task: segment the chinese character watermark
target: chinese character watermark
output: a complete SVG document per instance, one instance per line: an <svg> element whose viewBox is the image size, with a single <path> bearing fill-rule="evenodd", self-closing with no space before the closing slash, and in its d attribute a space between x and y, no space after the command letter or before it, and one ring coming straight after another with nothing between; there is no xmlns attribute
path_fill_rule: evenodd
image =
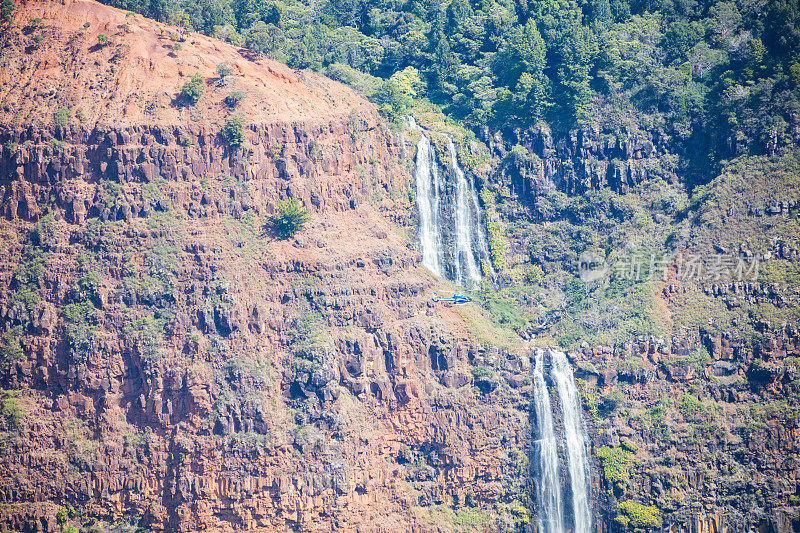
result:
<svg viewBox="0 0 800 533"><path fill-rule="evenodd" d="M597 253L586 251L579 256L578 273L582 281L589 283L608 277L635 281L668 280L670 271L674 272L674 279L683 282L690 281L702 283L757 282L759 270L759 258L746 258L731 254L703 254L691 252L667 253L631 253L625 254L610 262Z"/></svg>

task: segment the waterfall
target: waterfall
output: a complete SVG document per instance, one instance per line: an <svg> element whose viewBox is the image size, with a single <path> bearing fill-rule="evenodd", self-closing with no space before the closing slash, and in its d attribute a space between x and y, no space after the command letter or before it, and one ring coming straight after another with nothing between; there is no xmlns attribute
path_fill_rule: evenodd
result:
<svg viewBox="0 0 800 533"><path fill-rule="evenodd" d="M539 504L539 531L543 533L561 533L568 531L575 533L590 533L592 518L590 500L588 448L580 400L571 367L564 353L559 351L536 349L533 374L534 404L538 431L539 465L537 492ZM564 435L560 439L555 430L553 406L545 377L545 355L549 355L550 365L549 376L558 397ZM571 496L572 510L570 524L565 524L562 496L568 491ZM566 470L569 476L569 487L561 485L559 450L565 458Z"/></svg>
<svg viewBox="0 0 800 533"><path fill-rule="evenodd" d="M561 501L561 492L556 438L549 392L544 377L544 355L542 350L537 350L533 375L534 397L537 425L539 433L538 445L539 449L539 469L538 498L540 506L539 521L539 530L543 533L563 533L563 515Z"/></svg>
<svg viewBox="0 0 800 533"><path fill-rule="evenodd" d="M478 231L477 234L479 257L485 260L483 264L489 269L488 276L494 280L495 276L495 272L492 265L487 239L484 231ZM477 216L477 223L480 228L484 228L483 221L483 212L480 206L477 192L474 183L470 180L471 195L474 211Z"/></svg>
<svg viewBox="0 0 800 533"><path fill-rule="evenodd" d="M481 282L483 273L494 278L478 195L474 183L468 179L459 165L455 146L452 139L447 137L450 168L442 168L438 162L435 149L425 131L409 115L408 124L411 129L420 132L421 136L417 144L414 173L417 194L416 199L419 215L418 237L423 259L423 265L436 275L445 277L465 287L473 287ZM481 258L488 271L482 273Z"/></svg>
<svg viewBox="0 0 800 533"><path fill-rule="evenodd" d="M442 263L442 235L439 220L440 195L441 187L439 176L439 171L435 153L429 139L423 133L417 145L416 161L414 173L417 193L417 202L420 220L419 229L419 239L423 257L423 265L436 275L443 276ZM417 125L413 118L409 116L409 125L413 130L423 131Z"/></svg>
<svg viewBox="0 0 800 533"><path fill-rule="evenodd" d="M454 257L454 263L456 274L456 282L460 285L465 285L469 286L479 283L481 279L481 274L475 258L472 242L473 227L477 221L477 212L474 223L472 204L469 198L471 192L463 171L459 166L457 160L456 150L452 139L448 137L448 149L454 174L456 179L456 197L453 207L455 226L456 247Z"/></svg>
<svg viewBox="0 0 800 533"><path fill-rule="evenodd" d="M564 429L564 437L567 454L572 494L574 525L573 533L590 533L591 523L591 515L589 507L589 465L587 459L587 443L583 426L582 409L571 366L563 352L551 351L551 375L556 384L562 412Z"/></svg>

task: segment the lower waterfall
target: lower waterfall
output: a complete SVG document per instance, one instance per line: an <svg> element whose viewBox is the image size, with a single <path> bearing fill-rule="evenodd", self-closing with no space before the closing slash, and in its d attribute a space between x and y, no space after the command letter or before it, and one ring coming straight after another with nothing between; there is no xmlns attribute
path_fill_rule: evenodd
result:
<svg viewBox="0 0 800 533"><path fill-rule="evenodd" d="M537 442L539 451L539 474L537 495L539 502L539 530L544 533L559 533L563 531L563 518L557 446L557 440L555 432L550 397L544 375L544 354L542 350L537 350L533 376L535 409L539 437Z"/></svg>
<svg viewBox="0 0 800 533"><path fill-rule="evenodd" d="M571 366L563 352L551 351L551 375L555 382L559 397L563 419L564 431L564 439L567 452L568 464L572 494L572 500L574 523L574 533L589 533L591 528L591 515L589 507L589 464L587 458L587 444L583 422L581 401L577 389Z"/></svg>
<svg viewBox="0 0 800 533"><path fill-rule="evenodd" d="M539 531L543 533L590 533L592 520L589 478L590 474L589 455L581 405L571 366L564 353L559 351L537 349L533 371L534 405L538 437L536 441L538 449L537 495L539 510ZM553 406L546 376L554 386L563 426L561 436L557 434ZM566 472L569 477L568 485L561 482L561 464L566 464ZM566 517L562 501L571 501L571 513ZM549 358L549 373L544 371ZM566 459L562 463L559 457Z"/></svg>

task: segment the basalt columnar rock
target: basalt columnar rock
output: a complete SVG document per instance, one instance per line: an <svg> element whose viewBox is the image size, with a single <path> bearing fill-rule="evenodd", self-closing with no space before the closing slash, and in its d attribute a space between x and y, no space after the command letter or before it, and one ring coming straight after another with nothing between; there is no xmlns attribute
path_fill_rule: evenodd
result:
<svg viewBox="0 0 800 533"><path fill-rule="evenodd" d="M394 229L413 220L402 139L359 94L314 74L295 71L226 44L84 0L23 3L2 31L0 200L3 242L0 308L3 335L3 447L0 456L0 520L8 530L55 531L66 525L103 528L120 519L158 531L425 529L440 518L426 510L444 502L458 511L468 505L478 523L524 522L525 476L509 483L510 474L524 472L528 414L522 405L494 405L491 385L473 389L472 361L486 352L467 335L463 320L454 310L431 306L432 278L420 268L420 256ZM270 217L285 197L298 198L312 218L294 238L280 242L271 235ZM203 91L196 105L181 96L182 87L198 73ZM502 367L523 358L490 356ZM220 63L227 63L233 73L220 78ZM241 142L229 133L241 124Z"/></svg>
<svg viewBox="0 0 800 533"><path fill-rule="evenodd" d="M606 188L622 193L633 190L647 178L651 168L658 165L660 157L667 156L677 148L670 140L648 131L604 131L600 129L578 129L567 132L552 131L547 125L541 123L529 129L506 132L499 131L487 139L487 143L494 153L504 160L501 166L501 179L527 201L534 200L537 196L556 190L570 194L581 194L591 190Z"/></svg>
<svg viewBox="0 0 800 533"><path fill-rule="evenodd" d="M535 530L538 516L534 432L533 347L508 329L496 329L476 307L450 308L431 303L431 292L441 285L424 268L415 241L417 218L410 167L415 145L358 93L311 72L296 71L240 48L85 0L23 2L0 34L0 431L0 522L6 530L51 532L74 526L96 531L142 527L156 531L382 531ZM640 519L651 511L630 504L651 503L670 531L788 531L798 526L797 409L785 398L797 390L798 332L787 319L797 303L796 290L785 280L722 281L692 286L670 278L653 291L658 311L667 317L701 298L719 314L749 308L748 320L718 327L705 316L671 336L616 339L616 346L583 346L568 353L581 389L591 451L590 511L597 531L626 531L624 508ZM580 292L563 274L577 248L592 240L582 217L591 210L607 211L604 229L636 223L597 244L622 247L636 231L657 235L684 213L697 218L695 241L794 269L797 239L749 242L767 224L787 228L799 205L792 190L752 195L738 205L694 215L675 198L638 204L626 197L658 170L659 188L681 188L664 163L679 151L658 133L592 130L558 133L539 127L486 138L479 177L493 255L508 240L501 287L527 282ZM305 228L286 241L276 239L270 219L284 199L295 198L311 213ZM557 313L538 316L538 310L554 304L536 291L522 298L531 318L526 337L561 334ZM614 191L595 205L564 207L561 199L599 190ZM746 218L737 241L719 243L719 229ZM562 445L559 483L569 485ZM563 414L553 412L556 433L564 434ZM575 220L574 232L551 223ZM536 199L557 193L542 210ZM503 320L516 319L499 305Z"/></svg>

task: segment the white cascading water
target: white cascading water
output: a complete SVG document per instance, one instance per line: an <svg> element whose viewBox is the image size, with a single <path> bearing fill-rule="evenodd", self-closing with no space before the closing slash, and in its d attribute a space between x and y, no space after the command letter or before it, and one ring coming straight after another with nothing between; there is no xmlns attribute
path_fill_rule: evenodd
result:
<svg viewBox="0 0 800 533"><path fill-rule="evenodd" d="M481 279L481 273L475 258L472 239L473 226L478 222L477 211L474 220L472 206L470 199L470 188L463 171L459 166L457 160L456 150L452 139L448 138L448 150L451 157L451 162L456 180L456 197L453 206L453 214L455 222L455 229L456 245L454 257L454 264L456 271L456 281L459 285L470 286L480 283Z"/></svg>
<svg viewBox="0 0 800 533"><path fill-rule="evenodd" d="M563 351L537 349L533 373L534 403L539 434L539 456L540 462L538 486L538 495L540 509L539 531L543 533L562 533L567 530L573 533L590 533L592 518L590 500L588 449L580 401L571 366ZM561 410L563 426L563 446L569 478L569 489L572 496L572 527L565 525L562 504L562 492L567 488L560 485L558 447L559 440L554 428L552 404L545 379L544 365L546 352L550 358L550 377L554 384Z"/></svg>
<svg viewBox="0 0 800 533"><path fill-rule="evenodd" d="M584 429L581 404L571 366L563 352L551 351L551 376L555 382L559 397L563 417L564 433L572 495L574 526L573 533L590 533L591 527L591 514L589 504L589 472L587 442Z"/></svg>
<svg viewBox="0 0 800 533"><path fill-rule="evenodd" d="M534 396L534 404L539 435L539 478L538 482L539 518L539 531L543 533L560 533L564 532L557 447L557 441L549 392L544 377L544 354L543 350L537 350L533 374Z"/></svg>
<svg viewBox="0 0 800 533"><path fill-rule="evenodd" d="M419 229L418 236L423 258L423 265L436 275L448 278L460 285L471 288L480 283L482 278L482 266L478 259L485 259L486 273L494 280L494 272L491 266L488 245L482 220L482 213L474 183L467 179L458 163L456 149L452 139L448 137L448 149L451 161L451 172L440 168L434 147L426 134L410 115L407 119L410 128L421 133L417 148L414 173L417 193L416 199L419 212Z"/></svg>
<svg viewBox="0 0 800 533"><path fill-rule="evenodd" d="M479 257L484 259L483 266L488 269L489 278L493 280L495 277L495 272L492 265L487 239L483 231L476 232L478 244ZM471 197L474 211L477 217L477 223L479 227L483 228L483 213L479 203L478 195L474 183L470 180Z"/></svg>
<svg viewBox="0 0 800 533"><path fill-rule="evenodd" d="M414 174L416 183L417 196L416 196L420 219L419 230L419 237L423 258L423 265L436 275L443 276L442 261L442 235L439 220L440 191L441 187L438 168L435 153L429 139L423 133L417 145L417 150ZM422 131L412 117L408 117L409 125L413 130Z"/></svg>

